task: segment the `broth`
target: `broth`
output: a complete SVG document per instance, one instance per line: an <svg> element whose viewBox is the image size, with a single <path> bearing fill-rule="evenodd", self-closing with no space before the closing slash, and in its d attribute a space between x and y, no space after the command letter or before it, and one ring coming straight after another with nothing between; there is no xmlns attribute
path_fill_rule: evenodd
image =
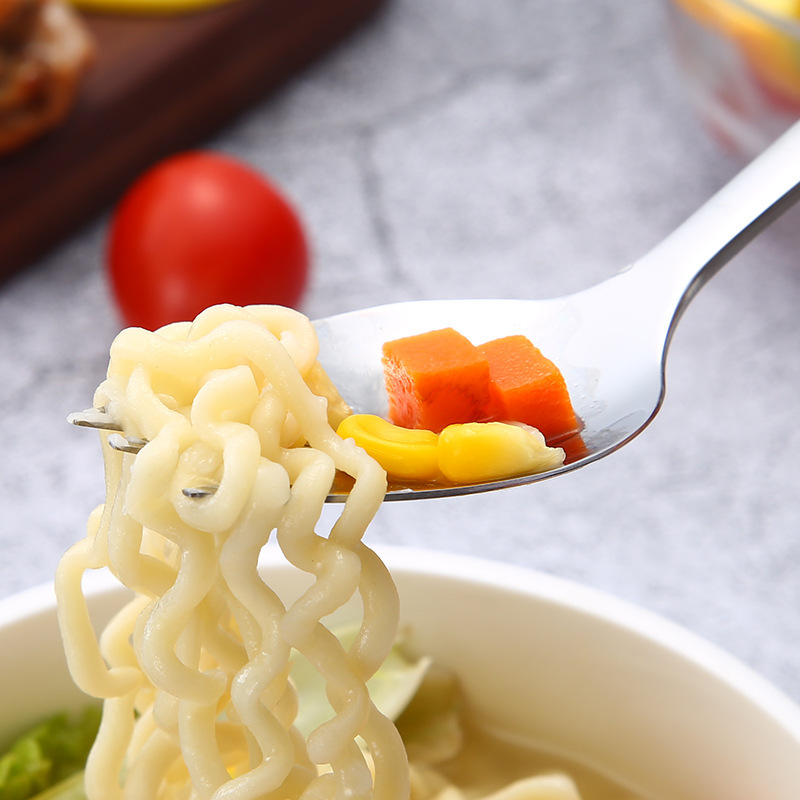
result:
<svg viewBox="0 0 800 800"><path fill-rule="evenodd" d="M596 771L574 760L535 749L530 745L514 742L473 726L467 729L463 749L450 763L436 767L440 772L465 792L468 799L485 796L506 786L511 782L538 774L565 773L575 782L582 800L645 800Z"/></svg>

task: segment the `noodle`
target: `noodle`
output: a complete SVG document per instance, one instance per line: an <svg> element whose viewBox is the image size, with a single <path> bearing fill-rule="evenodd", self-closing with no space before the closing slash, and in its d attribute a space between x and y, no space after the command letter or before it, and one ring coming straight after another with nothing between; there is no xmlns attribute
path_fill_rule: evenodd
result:
<svg viewBox="0 0 800 800"><path fill-rule="evenodd" d="M120 453L104 442L107 502L90 517L87 536L64 554L56 575L60 619L70 671L81 690L106 700L100 733L87 765L87 795L92 798L178 798L347 797L404 798L409 793L405 751L395 727L372 704L365 684L390 651L397 630L398 599L384 564L360 541L385 492L385 474L364 452L335 435L327 409L338 409L320 396L336 397L316 361L316 335L306 317L284 308L216 306L191 323L175 324L154 333L135 328L122 331L113 344L107 378L97 391L94 404L106 407L128 435L148 442L136 456ZM293 726L298 701L289 679L289 655L295 648L323 675L335 714L303 742ZM137 594L97 640L80 586L83 572L105 567ZM307 592L287 609L258 575L258 557L273 531L287 561L315 578ZM360 593L364 614L355 644L347 652L319 620ZM341 514L326 537L314 531L336 470L352 475L355 483ZM181 490L200 484L216 486L210 497L188 498ZM356 740L366 742L367 758Z"/></svg>
<svg viewBox="0 0 800 800"><path fill-rule="evenodd" d="M386 494L386 474L365 451L334 433L348 409L317 361L317 338L312 324L302 314L276 306L215 306L190 323L173 324L157 331L124 329L112 344L107 378L96 391L95 404L118 422L127 438L145 443L135 456L112 448L107 431L102 433L107 501L90 515L86 536L64 553L56 574L59 621L70 671L81 690L105 701L100 729L86 766L85 783L88 800L409 800L457 800L464 795L436 769L437 756L410 766L398 728L375 707L366 684L396 643L399 615L398 594L386 567L361 539ZM97 636L81 586L85 571L107 568L134 596ZM290 675L296 652L322 677L332 713L305 737L295 724L301 702ZM259 555L267 545L278 547L289 564L311 577L310 588L288 607L258 574ZM496 794L497 800L579 800L574 784L565 775L516 781ZM347 647L320 621L358 595L362 611L354 641ZM339 516L325 536L317 531L324 502L338 470L352 477L354 483ZM447 741L433 750L450 751Z"/></svg>

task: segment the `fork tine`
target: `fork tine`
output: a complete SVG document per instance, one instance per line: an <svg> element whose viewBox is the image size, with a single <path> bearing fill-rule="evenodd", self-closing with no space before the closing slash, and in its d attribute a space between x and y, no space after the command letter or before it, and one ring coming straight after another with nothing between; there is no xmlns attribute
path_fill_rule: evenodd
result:
<svg viewBox="0 0 800 800"><path fill-rule="evenodd" d="M122 426L110 415L105 407L99 408L92 408L70 414L67 418L68 422L74 425L82 427L89 427L102 430L122 431Z"/></svg>
<svg viewBox="0 0 800 800"><path fill-rule="evenodd" d="M147 442L137 437L127 437L122 433L123 429L119 422L109 413L105 407L92 408L70 414L67 419L73 425L115 432L108 439L109 445L116 450L129 453L138 453Z"/></svg>
<svg viewBox="0 0 800 800"><path fill-rule="evenodd" d="M147 444L147 441L136 437L126 437L122 434L118 433L114 433L108 437L108 443L111 448L121 452L136 454Z"/></svg>
<svg viewBox="0 0 800 800"><path fill-rule="evenodd" d="M108 443L111 448L124 453L136 454L147 444L146 440L136 437L125 437L122 426L110 415L105 407L100 408L92 408L70 414L67 419L69 423L78 426L110 431L114 432L108 438ZM187 487L182 490L184 495L189 498L200 499L212 496L218 489L217 485L205 484L194 487Z"/></svg>
<svg viewBox="0 0 800 800"><path fill-rule="evenodd" d="M182 490L183 495L191 499L203 499L211 496L217 491L218 487L214 485L200 485L202 486L191 487L187 487Z"/></svg>

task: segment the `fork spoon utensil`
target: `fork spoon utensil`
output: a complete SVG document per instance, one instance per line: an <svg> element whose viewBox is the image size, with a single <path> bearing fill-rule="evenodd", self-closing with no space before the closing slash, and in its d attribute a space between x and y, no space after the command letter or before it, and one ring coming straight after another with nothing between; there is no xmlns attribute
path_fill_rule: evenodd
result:
<svg viewBox="0 0 800 800"><path fill-rule="evenodd" d="M459 495L523 485L562 475L613 453L634 438L652 421L664 401L666 357L671 337L684 310L703 285L736 254L800 198L800 122L750 164L648 254L609 279L569 296L539 300L435 300L397 303L350 312L314 321L320 340L320 361L354 411L386 416L388 408L381 362L381 344L388 340L450 326L477 343L512 334L524 334L558 365L565 377L576 411L584 425L579 442L565 442L566 463L555 470L486 483L466 485L390 485L386 500L396 500ZM345 500L346 493L334 490L328 499L333 502Z"/></svg>

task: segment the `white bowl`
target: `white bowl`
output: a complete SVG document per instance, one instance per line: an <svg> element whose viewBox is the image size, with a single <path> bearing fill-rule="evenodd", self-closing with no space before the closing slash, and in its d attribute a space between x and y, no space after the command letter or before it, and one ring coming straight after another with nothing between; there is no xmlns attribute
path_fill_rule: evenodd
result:
<svg viewBox="0 0 800 800"><path fill-rule="evenodd" d="M411 645L457 671L476 716L486 724L577 759L655 800L796 800L800 795L800 708L732 657L663 619L595 591L539 573L477 559L407 548L380 548L401 592L403 622L411 627ZM0 742L50 712L81 707L87 701L70 683L60 645L51 586L44 586L0 601ZM104 573L87 575L86 586L99 625L120 605L126 595ZM303 588L291 569L268 558L264 565L271 581L288 600Z"/></svg>

